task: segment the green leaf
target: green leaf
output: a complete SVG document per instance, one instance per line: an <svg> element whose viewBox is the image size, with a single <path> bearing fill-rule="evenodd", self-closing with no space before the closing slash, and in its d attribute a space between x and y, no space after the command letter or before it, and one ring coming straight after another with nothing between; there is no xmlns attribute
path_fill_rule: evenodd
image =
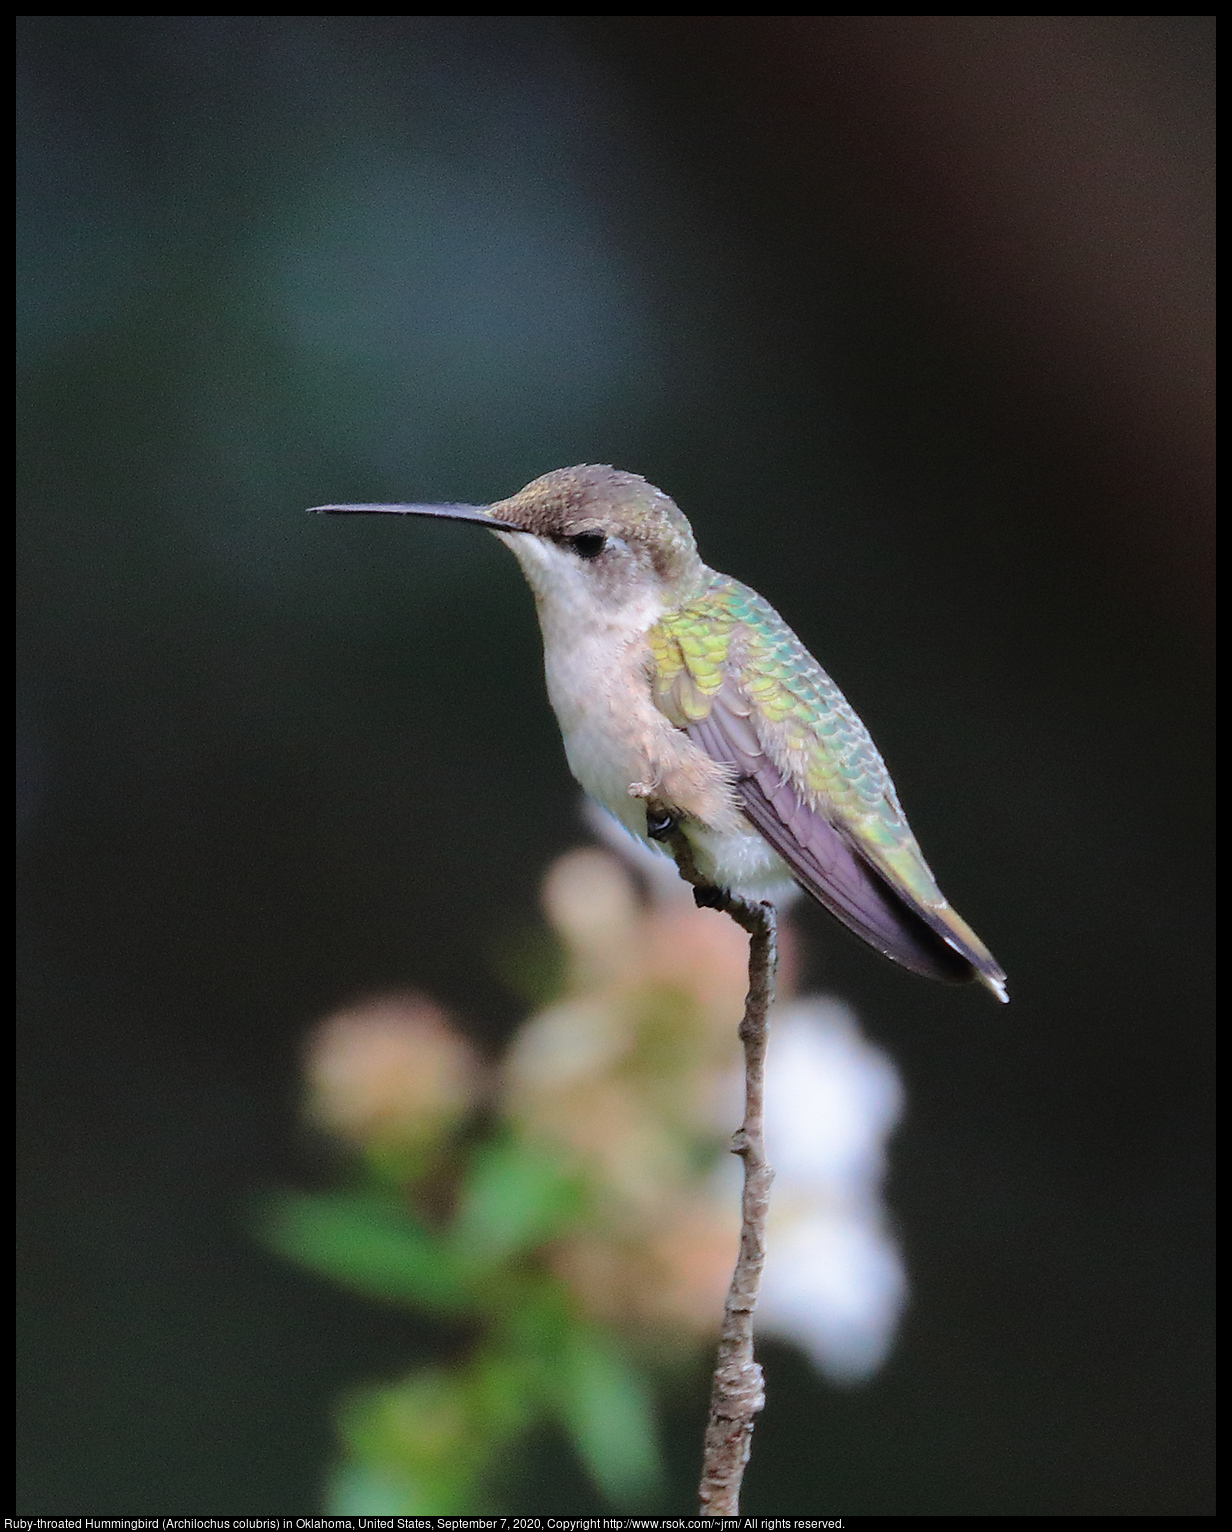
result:
<svg viewBox="0 0 1232 1532"><path fill-rule="evenodd" d="M486 1501L484 1477L495 1455L532 1421L514 1369L497 1356L481 1366L420 1368L397 1383L354 1392L344 1401L337 1422L350 1459L335 1479L333 1503L341 1510L344 1492L350 1504L372 1503L383 1493L393 1506L395 1492L418 1512L441 1514L480 1510Z"/></svg>
<svg viewBox="0 0 1232 1532"><path fill-rule="evenodd" d="M407 1476L384 1471L359 1463L345 1463L334 1471L330 1478L325 1507L326 1514L352 1516L431 1515L442 1498L433 1485L426 1485ZM448 1510L457 1511L461 1506L450 1505Z"/></svg>
<svg viewBox="0 0 1232 1532"><path fill-rule="evenodd" d="M448 1316L470 1314L477 1305L468 1265L396 1203L378 1197L353 1194L320 1195L284 1193L265 1202L258 1232L266 1247L366 1296L408 1304Z"/></svg>
<svg viewBox="0 0 1232 1532"><path fill-rule="evenodd" d="M652 1392L648 1380L636 1370L611 1339L592 1330L577 1329L569 1336L562 1355L559 1400L563 1423L584 1463L606 1497L616 1505L635 1503L654 1491L662 1482L663 1472L654 1426Z"/></svg>
<svg viewBox="0 0 1232 1532"><path fill-rule="evenodd" d="M546 1150L534 1149L510 1135L483 1145L475 1154L454 1222L453 1236L457 1252L490 1269L499 1265L512 1254L539 1246L564 1231L574 1220L582 1202L580 1181Z"/></svg>

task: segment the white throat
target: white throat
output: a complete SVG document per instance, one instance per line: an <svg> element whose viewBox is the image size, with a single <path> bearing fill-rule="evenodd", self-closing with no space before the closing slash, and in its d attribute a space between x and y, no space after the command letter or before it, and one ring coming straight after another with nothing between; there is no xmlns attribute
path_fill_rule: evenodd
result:
<svg viewBox="0 0 1232 1532"><path fill-rule="evenodd" d="M605 601L595 588L594 574L570 552L527 534L497 534L518 558L535 595L544 648L545 676L549 698L559 723L570 768L582 786L636 834L645 834L644 805L629 796L629 785L644 774L647 731L656 732L667 723L652 705L645 667L644 636L666 610L662 591L649 583L633 589L621 602Z"/></svg>

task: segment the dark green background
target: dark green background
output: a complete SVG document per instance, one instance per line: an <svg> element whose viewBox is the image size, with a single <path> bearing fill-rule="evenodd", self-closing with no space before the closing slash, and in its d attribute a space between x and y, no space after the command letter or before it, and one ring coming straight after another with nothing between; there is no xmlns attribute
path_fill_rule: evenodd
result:
<svg viewBox="0 0 1232 1532"><path fill-rule="evenodd" d="M301 508L327 498L498 498L549 467L594 460L639 470L680 500L710 561L766 593L836 676L875 733L941 881L1009 970L1012 1006L902 977L807 911L808 983L841 991L904 1071L909 1104L888 1187L914 1290L898 1350L873 1384L838 1392L777 1350L744 1501L749 1512L1128 1513L1208 1511L1209 1157L1209 215L1211 26L1205 18L774 18L770 20L35 17L21 23L21 848L22 1512L303 1512L318 1504L336 1395L449 1344L410 1318L353 1301L263 1255L248 1238L248 1196L313 1174L315 1152L296 1126L298 1052L307 1026L338 1001L386 984L428 988L493 1046L520 1017L487 955L532 917L543 866L583 832L542 680L532 601L505 552L458 527L307 519ZM581 1477L544 1441L524 1464L519 1510L594 1509ZM668 1422L678 1509L690 1504L701 1393Z"/></svg>

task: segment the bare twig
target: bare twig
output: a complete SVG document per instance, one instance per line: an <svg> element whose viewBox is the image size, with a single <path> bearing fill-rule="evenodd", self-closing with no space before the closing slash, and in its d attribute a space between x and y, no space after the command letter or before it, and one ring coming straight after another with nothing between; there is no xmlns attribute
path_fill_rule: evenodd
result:
<svg viewBox="0 0 1232 1532"><path fill-rule="evenodd" d="M766 1160L764 1140L764 1066L768 1032L767 1015L774 998L777 963L777 921L773 905L741 900L708 886L697 870L690 845L674 823L664 838L674 855L682 876L693 885L696 904L724 911L750 934L749 989L739 1033L745 1052L746 1093L744 1122L733 1138L733 1151L744 1159L744 1179L739 1252L727 1298L712 1385L699 1494L702 1515L737 1516L740 1488L750 1452L755 1416L765 1405L764 1376L753 1355L753 1319L765 1256L765 1226L773 1173Z"/></svg>
<svg viewBox="0 0 1232 1532"><path fill-rule="evenodd" d="M764 1141L764 1066L767 1037L767 1012L772 1001L777 960L777 936L774 906L729 899L715 907L722 908L750 934L750 985L739 1033L745 1052L746 1092L744 1122L733 1138L733 1149L745 1162L740 1247L725 1308L712 1387L699 1494L702 1514L733 1516L738 1513L740 1488L749 1456L755 1417L765 1403L763 1373L753 1356L753 1318L765 1256L765 1225L773 1172L766 1161Z"/></svg>

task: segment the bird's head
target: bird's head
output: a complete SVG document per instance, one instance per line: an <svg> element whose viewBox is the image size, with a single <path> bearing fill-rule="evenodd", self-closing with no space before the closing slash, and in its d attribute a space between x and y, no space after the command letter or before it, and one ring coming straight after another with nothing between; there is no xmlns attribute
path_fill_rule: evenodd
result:
<svg viewBox="0 0 1232 1532"><path fill-rule="evenodd" d="M639 475L601 465L584 465L550 471L507 499L485 506L410 504L325 505L314 509L329 513L377 513L432 516L488 527L514 552L542 608L589 608L610 617L644 605L664 610L682 603L697 585L704 571L689 523L673 501Z"/></svg>

